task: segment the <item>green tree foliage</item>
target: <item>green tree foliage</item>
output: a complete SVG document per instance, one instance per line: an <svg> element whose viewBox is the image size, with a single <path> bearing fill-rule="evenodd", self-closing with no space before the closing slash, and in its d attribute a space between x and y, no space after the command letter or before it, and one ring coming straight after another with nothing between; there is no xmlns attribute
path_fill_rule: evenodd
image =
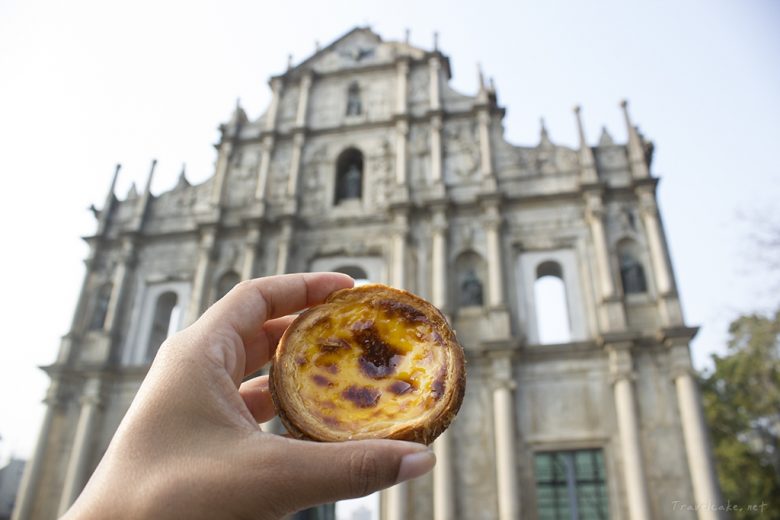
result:
<svg viewBox="0 0 780 520"><path fill-rule="evenodd" d="M730 325L727 356L713 355L714 369L703 376L701 382L703 407L711 430L717 466L724 499L735 505L766 504L761 518L780 518L780 308L773 316L753 315L741 316ZM733 518L756 518L756 514L736 511Z"/></svg>

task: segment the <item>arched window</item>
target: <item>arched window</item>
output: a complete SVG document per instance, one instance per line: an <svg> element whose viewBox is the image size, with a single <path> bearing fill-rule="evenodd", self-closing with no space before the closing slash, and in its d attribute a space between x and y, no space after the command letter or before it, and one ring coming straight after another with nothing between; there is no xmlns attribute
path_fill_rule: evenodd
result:
<svg viewBox="0 0 780 520"><path fill-rule="evenodd" d="M333 270L336 272L342 273L352 277L355 281L355 286L365 285L370 282L368 275L365 270L358 266L352 265L345 266L341 266Z"/></svg>
<svg viewBox="0 0 780 520"><path fill-rule="evenodd" d="M484 283L485 277L485 263L482 257L477 253L473 251L467 251L460 254L455 261L456 275L456 281L455 294L457 298L457 308L472 307L479 307L483 306L485 299Z"/></svg>
<svg viewBox="0 0 780 520"><path fill-rule="evenodd" d="M358 150L354 148L348 148L339 155L336 166L336 181L334 202L338 204L344 201L352 199L359 199L362 197L363 177L363 154Z"/></svg>
<svg viewBox="0 0 780 520"><path fill-rule="evenodd" d="M347 97L347 102L346 115L351 116L360 115L362 111L361 95L359 86L357 82L353 82L348 86Z"/></svg>
<svg viewBox="0 0 780 520"><path fill-rule="evenodd" d="M636 243L631 240L623 240L618 245L618 258L622 285L624 294L639 294L647 292L647 283L643 265L638 259L639 256L637 250Z"/></svg>
<svg viewBox="0 0 780 520"><path fill-rule="evenodd" d="M92 315L89 326L89 330L101 330L104 326L113 287L111 283L105 283L98 290Z"/></svg>
<svg viewBox="0 0 780 520"><path fill-rule="evenodd" d="M534 298L536 310L538 340L540 344L549 344L566 343L571 341L571 328L566 291L562 268L557 262L547 261L538 265L536 271L536 280L534 284Z"/></svg>
<svg viewBox="0 0 780 520"><path fill-rule="evenodd" d="M222 275L219 279L217 283L216 290L216 296L215 301L220 299L226 295L233 287L241 281L240 276L234 271L228 271Z"/></svg>
<svg viewBox="0 0 780 520"><path fill-rule="evenodd" d="M168 291L163 293L158 297L155 305L150 334L147 346L145 359L148 361L152 360L160 346L167 337L175 331L179 318L178 297L176 293L172 291Z"/></svg>

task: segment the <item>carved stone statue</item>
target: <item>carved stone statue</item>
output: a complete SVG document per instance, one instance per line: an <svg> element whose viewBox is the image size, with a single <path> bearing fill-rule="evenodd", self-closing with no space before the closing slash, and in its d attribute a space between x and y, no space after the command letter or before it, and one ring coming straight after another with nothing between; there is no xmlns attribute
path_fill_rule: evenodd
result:
<svg viewBox="0 0 780 520"><path fill-rule="evenodd" d="M639 261L629 254L622 254L620 260L620 269L623 288L625 294L642 293L647 292L647 285L643 267Z"/></svg>
<svg viewBox="0 0 780 520"><path fill-rule="evenodd" d="M473 269L467 270L461 283L461 299L460 303L462 307L473 306L479 306L483 305L483 291L482 284Z"/></svg>
<svg viewBox="0 0 780 520"><path fill-rule="evenodd" d="M349 116L360 115L362 111L362 105L360 97L360 91L359 87L357 83L351 83L348 90L347 103L347 107L346 114Z"/></svg>
<svg viewBox="0 0 780 520"><path fill-rule="evenodd" d="M357 164L352 163L342 177L341 194L343 195L339 199L345 199L360 198L362 191L362 174Z"/></svg>

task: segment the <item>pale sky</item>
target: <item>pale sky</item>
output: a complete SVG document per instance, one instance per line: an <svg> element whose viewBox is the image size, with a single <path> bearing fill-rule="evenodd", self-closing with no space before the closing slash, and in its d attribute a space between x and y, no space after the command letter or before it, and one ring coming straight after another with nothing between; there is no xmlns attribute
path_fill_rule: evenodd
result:
<svg viewBox="0 0 780 520"><path fill-rule="evenodd" d="M455 89L472 95L477 88L476 63L496 82L500 104L507 108L506 135L513 144L538 144L539 120L543 116L554 143L577 145L572 106L582 104L587 136L595 144L603 124L620 143L626 135L618 103L628 97L633 121L657 144L653 173L661 177L659 197L687 322L704 327L692 345L696 367L705 367L711 352L723 352L728 322L740 312L768 308L777 303L752 241L749 224L758 218L780 222L776 202L780 197L780 3L772 0L630 1L479 1L208 2L142 1L131 2L6 0L0 3L0 219L5 246L0 273L5 296L1 299L4 344L0 353L0 463L12 453L27 458L35 445L48 378L36 366L54 362L61 336L67 333L81 282L87 249L79 237L95 231L88 205L102 205L115 163L123 163L118 190L123 198L132 180L142 187L152 158L159 159L153 193L171 189L184 161L191 183L212 175L218 124L227 120L238 97L251 117L259 117L269 100L268 77L283 71L289 52L297 63L314 52L316 39L324 46L356 25L370 24L384 39L401 40L409 27L412 43L429 49L438 30L441 50L450 56Z"/></svg>

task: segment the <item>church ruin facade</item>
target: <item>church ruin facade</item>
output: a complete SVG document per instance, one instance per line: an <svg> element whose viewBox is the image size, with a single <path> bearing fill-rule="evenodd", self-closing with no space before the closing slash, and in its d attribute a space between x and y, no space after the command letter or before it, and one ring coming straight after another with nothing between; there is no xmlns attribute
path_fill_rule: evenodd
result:
<svg viewBox="0 0 780 520"><path fill-rule="evenodd" d="M449 317L467 354L468 381L462 410L450 429L434 444L439 463L431 474L385 491L380 502L382 520L611 518L615 519L716 518L716 511L673 509L674 504L719 504L718 488L688 348L696 329L684 324L655 194L658 179L651 174L652 145L636 130L623 103L629 140L618 144L605 132L595 146L586 141L578 108L573 117L581 138L578 149L553 144L544 129L536 146L516 146L504 140L501 109L493 86L481 80L476 95L463 95L449 87L450 62L441 51L416 48L407 42L385 41L368 28L357 28L270 81L272 99L266 113L253 120L238 106L222 130L214 176L194 186L183 175L173 190L154 196L147 187L120 200L112 187L98 216L76 314L54 363L45 368L51 379L41 436L22 483L14 518L51 519L68 509L100 459L164 338L190 323L241 279L290 272L332 270L410 290L430 300ZM544 316L543 284L558 294L559 318ZM546 335L551 318L559 337Z"/></svg>

